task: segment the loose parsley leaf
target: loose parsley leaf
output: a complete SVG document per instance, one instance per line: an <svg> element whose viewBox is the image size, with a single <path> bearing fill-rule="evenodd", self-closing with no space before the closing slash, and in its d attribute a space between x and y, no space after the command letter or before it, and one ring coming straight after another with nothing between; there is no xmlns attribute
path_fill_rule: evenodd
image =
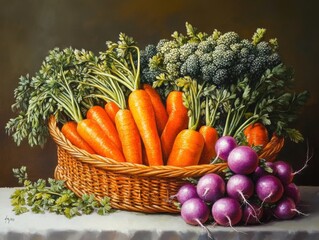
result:
<svg viewBox="0 0 319 240"><path fill-rule="evenodd" d="M18 182L23 185L23 188L17 188L11 196L11 204L13 207L13 211L18 215L27 212L39 213L50 212L63 215L69 218L85 214L89 214L96 212L100 215L104 215L113 211L110 205L110 198L106 197L99 201L96 200L94 194L84 194L81 198L79 197L65 186L63 181L50 178L48 180L40 179L32 183L28 178L25 165L19 169L13 169L13 173L16 178L18 178Z"/></svg>

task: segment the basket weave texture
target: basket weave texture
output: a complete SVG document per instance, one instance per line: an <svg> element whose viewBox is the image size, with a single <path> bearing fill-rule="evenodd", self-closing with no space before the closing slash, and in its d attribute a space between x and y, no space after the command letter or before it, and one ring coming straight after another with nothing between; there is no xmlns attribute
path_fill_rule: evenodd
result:
<svg viewBox="0 0 319 240"><path fill-rule="evenodd" d="M175 195L182 184L186 182L186 178L197 178L208 173L213 173L222 174L222 171L227 167L226 163L198 165L185 167L163 166L148 166L124 162L120 162L94 154L90 154L72 145L64 136L58 127L55 118L51 117L48 124L50 134L57 145L58 164L55 170L55 179L64 180L68 188L80 197L84 194L94 194L98 200L106 196L110 197L110 204L115 209L134 211L148 213L178 213L179 211L171 199L171 196ZM283 140L274 136L261 156L267 159L268 156L273 159L283 146Z"/></svg>

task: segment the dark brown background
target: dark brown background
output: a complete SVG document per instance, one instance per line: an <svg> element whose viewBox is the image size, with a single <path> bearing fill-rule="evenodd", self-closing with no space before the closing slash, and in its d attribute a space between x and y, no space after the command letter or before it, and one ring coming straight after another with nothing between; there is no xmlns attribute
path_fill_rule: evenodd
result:
<svg viewBox="0 0 319 240"><path fill-rule="evenodd" d="M316 152L319 148L318 136L319 130L318 86L319 74L318 45L319 41L318 18L318 8L315 1L220 1L198 0L194 1L184 0L157 1L139 0L130 1L126 0L119 1L56 0L0 0L0 110L0 186L16 186L17 184L11 173L11 169L23 165L27 166L29 174L32 179L52 177L56 161L56 149L51 139L44 149L38 147L32 148L25 143L18 148L11 138L5 134L4 127L9 118L13 117L10 106L13 102L13 91L17 86L19 76L29 73L33 75L38 69L42 61L50 49L57 47L63 48L70 46L88 49L97 52L104 49L105 40L116 40L119 32L124 32L137 40L141 47L169 36L175 30L184 32L184 25L187 20L202 31L210 32L215 28L223 32L232 30L237 32L243 37L250 38L256 28L263 27L267 29L269 38L277 37L279 41L281 54L286 64L294 66L296 74L296 90L309 89L312 96L296 124L308 140L311 148L315 153L309 167L300 175L296 175L295 182L301 185L319 185L319 165ZM296 170L303 165L306 153L306 143L298 144L287 143L280 157L290 162Z"/></svg>

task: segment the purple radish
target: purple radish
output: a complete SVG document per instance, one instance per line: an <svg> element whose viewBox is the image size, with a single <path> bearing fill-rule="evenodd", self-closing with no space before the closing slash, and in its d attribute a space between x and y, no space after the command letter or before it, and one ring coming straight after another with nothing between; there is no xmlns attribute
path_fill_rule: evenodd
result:
<svg viewBox="0 0 319 240"><path fill-rule="evenodd" d="M209 209L205 202L202 199L198 198L192 198L184 202L184 203L181 208L181 215L183 219L187 224L194 225L201 225L205 223L208 220L209 216Z"/></svg>
<svg viewBox="0 0 319 240"><path fill-rule="evenodd" d="M228 166L232 172L239 174L249 174L254 172L258 166L259 161L257 153L250 147L248 146L238 146L231 151L227 159L228 165Z"/></svg>
<svg viewBox="0 0 319 240"><path fill-rule="evenodd" d="M232 198L226 197L225 197L218 200L213 204L212 209L212 215L217 224L224 226L231 226L231 227L239 223L242 217L242 210L240 205L238 201Z"/></svg>
<svg viewBox="0 0 319 240"><path fill-rule="evenodd" d="M185 183L187 184L182 185L179 189L176 195L175 195L171 197L176 197L179 203L182 204L188 200L192 198L198 197L197 190L196 191L196 186L190 183Z"/></svg>
<svg viewBox="0 0 319 240"><path fill-rule="evenodd" d="M277 218L283 220L291 219L299 212L296 208L296 204L295 203L291 198L287 197L283 197L276 205L276 206L273 211L273 215Z"/></svg>
<svg viewBox="0 0 319 240"><path fill-rule="evenodd" d="M213 203L220 198L224 196L225 192L225 182L223 178L217 174L213 173L210 173L205 175L200 178L197 184L197 192L198 196L206 202L209 203Z"/></svg>
<svg viewBox="0 0 319 240"><path fill-rule="evenodd" d="M252 225L259 224L261 223L261 219L263 216L263 212L264 214L263 208L254 203L249 203L251 204L247 204L243 207L242 222L246 225Z"/></svg>
<svg viewBox="0 0 319 240"><path fill-rule="evenodd" d="M296 204L297 205L299 204L301 199L300 192L300 191L298 187L295 183L291 183L287 185L284 188L284 195L291 198Z"/></svg>
<svg viewBox="0 0 319 240"><path fill-rule="evenodd" d="M272 175L267 175L258 179L255 185L255 191L259 199L264 203L264 202L269 203L274 203L276 202L283 196L284 188L280 180L276 177Z"/></svg>
<svg viewBox="0 0 319 240"><path fill-rule="evenodd" d="M288 184L292 182L293 178L293 171L291 166L289 163L282 161L277 161L275 162L274 163L274 175L278 177L282 182L284 184Z"/></svg>
<svg viewBox="0 0 319 240"><path fill-rule="evenodd" d="M186 223L192 225L198 225L205 229L207 232L209 238L212 239L211 233L209 229L202 224L206 223L209 217L210 213L209 207L207 205L202 199L198 198L192 198L186 201L185 201L181 208L181 216Z"/></svg>
<svg viewBox="0 0 319 240"><path fill-rule="evenodd" d="M248 197L249 198L253 195L254 191L254 184L252 180L247 176L245 175L237 174L230 177L226 185L226 191L229 197L233 198L239 201L240 202L247 202Z"/></svg>
<svg viewBox="0 0 319 240"><path fill-rule="evenodd" d="M222 136L216 141L215 145L215 149L217 156L218 157L223 160L226 161L230 152L237 146L236 139L231 136Z"/></svg>

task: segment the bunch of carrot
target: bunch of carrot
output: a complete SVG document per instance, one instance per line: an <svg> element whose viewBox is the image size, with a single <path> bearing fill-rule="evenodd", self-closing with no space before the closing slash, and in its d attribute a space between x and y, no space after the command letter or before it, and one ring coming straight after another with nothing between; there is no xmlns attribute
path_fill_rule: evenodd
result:
<svg viewBox="0 0 319 240"><path fill-rule="evenodd" d="M146 164L152 166L166 164L169 157L178 154L178 150L172 151L172 147L178 145L176 139L177 135L187 128L188 122L188 110L183 103L183 95L182 91L174 91L169 94L165 106L158 92L151 85L143 84L141 89L138 89L131 92L128 98L128 108L119 107L115 102L111 101L106 103L104 107L96 105L89 108L84 119L66 122L62 127L62 132L69 141L74 145L92 154L95 153L121 162L125 161L140 164ZM180 142L179 145L185 149L192 151L189 143ZM190 160L184 159L185 165L190 165ZM196 145L196 139L192 139L194 135L188 135ZM181 162L180 157L170 158ZM174 165L171 159L170 165ZM186 138L186 134L181 139Z"/></svg>
<svg viewBox="0 0 319 240"><path fill-rule="evenodd" d="M69 121L63 124L61 131L72 144L92 154L95 153L121 162L125 161L140 164L142 163L153 166L158 165L163 165L162 150L161 145L160 134L163 130L168 119L165 107L158 92L149 85L144 85L141 89L132 91L128 98L129 109L124 107L120 107L113 101L107 102L104 107L96 105L89 108L86 114L86 118L75 121Z"/></svg>
<svg viewBox="0 0 319 240"><path fill-rule="evenodd" d="M122 162L126 161L128 162L153 166L160 165L186 166L200 164L208 164L216 155L214 146L218 138L218 133L216 129L207 122L203 125L199 126L198 121L194 126L190 125L189 109L185 106L183 96L185 92L176 90L169 93L166 100L166 107L158 92L151 85L144 84L141 89L136 90L131 93L128 98L128 102L129 108L121 108L114 101L110 101L105 104L104 108L100 106L93 106L87 111L86 118L77 122L73 121L66 122L62 128L62 132L65 136L74 145L90 153L95 153ZM268 141L268 134L266 129L261 123L256 123L246 128L244 132L250 145L260 145L265 146ZM197 101L193 99L190 101Z"/></svg>
<svg viewBox="0 0 319 240"><path fill-rule="evenodd" d="M93 106L88 109L85 120L74 116L77 120L66 122L62 128L62 132L71 143L76 146L91 153L95 153L121 162L125 161L138 164L143 164L153 166L162 165L185 166L208 163L214 155L214 143L218 137L216 129L206 126L202 126L199 131L196 130L199 123L200 111L200 103L197 89L197 85L193 89L195 81L187 82L185 89L192 89L189 91L180 91L176 90L169 93L165 102L166 106L158 92L151 86L147 84L143 84L138 88L134 88L134 85L130 85L131 91L127 98L123 101L116 101L116 100L125 98L124 94L121 90L115 72L110 72L101 74L98 82L93 78L90 83L91 87L99 83L99 88L107 102L104 107L100 106ZM109 89L117 93L114 95L110 94ZM215 131L210 131L206 129L212 129Z"/></svg>

